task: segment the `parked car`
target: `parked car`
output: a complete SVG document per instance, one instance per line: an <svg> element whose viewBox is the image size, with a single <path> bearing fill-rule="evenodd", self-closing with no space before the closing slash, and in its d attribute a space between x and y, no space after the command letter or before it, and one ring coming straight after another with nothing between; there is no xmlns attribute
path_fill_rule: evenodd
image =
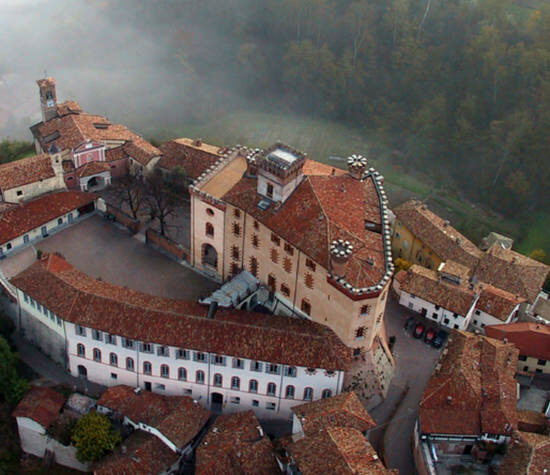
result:
<svg viewBox="0 0 550 475"><path fill-rule="evenodd" d="M405 323L404 327L406 331L412 331L412 330L415 326L415 318L411 316L412 317L407 318L407 319L405 322Z"/></svg>
<svg viewBox="0 0 550 475"><path fill-rule="evenodd" d="M422 338L423 335L425 331L425 328L423 324L419 323L418 323L415 328L414 331L413 336L418 339Z"/></svg>
<svg viewBox="0 0 550 475"><path fill-rule="evenodd" d="M425 336L424 337L424 341L429 344L432 343L436 335L436 333L434 329L433 328L429 328L426 332Z"/></svg>
<svg viewBox="0 0 550 475"><path fill-rule="evenodd" d="M447 338L448 334L445 330L441 330L439 331L438 331L433 340L432 343L435 348L441 348L445 342Z"/></svg>

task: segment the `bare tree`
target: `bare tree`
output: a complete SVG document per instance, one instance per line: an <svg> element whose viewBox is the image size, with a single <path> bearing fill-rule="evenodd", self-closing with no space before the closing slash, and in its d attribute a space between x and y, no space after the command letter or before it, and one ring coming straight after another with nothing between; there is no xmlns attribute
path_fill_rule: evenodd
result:
<svg viewBox="0 0 550 475"><path fill-rule="evenodd" d="M113 182L110 188L110 190L114 197L123 209L123 204L126 204L130 211L134 219L138 219L138 213L143 207L145 199L145 192L144 183L138 178L129 174L128 175L120 178Z"/></svg>
<svg viewBox="0 0 550 475"><path fill-rule="evenodd" d="M168 217L175 214L177 208L181 203L182 199L180 195L174 192L160 170L157 169L145 178L145 189L146 193L145 200L148 210L149 216L151 220L158 219L160 230L161 235L166 235L166 221Z"/></svg>

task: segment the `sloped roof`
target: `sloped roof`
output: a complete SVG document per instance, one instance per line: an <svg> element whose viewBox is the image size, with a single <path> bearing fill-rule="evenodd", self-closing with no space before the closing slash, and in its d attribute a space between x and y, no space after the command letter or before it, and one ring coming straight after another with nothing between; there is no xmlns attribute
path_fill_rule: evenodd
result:
<svg viewBox="0 0 550 475"><path fill-rule="evenodd" d="M68 100L57 105L57 114L61 117L70 114L78 114L82 112L82 108L77 101Z"/></svg>
<svg viewBox="0 0 550 475"><path fill-rule="evenodd" d="M128 153L124 150L124 146L122 144L121 146L110 148L105 151L105 160L108 162L124 159L128 159Z"/></svg>
<svg viewBox="0 0 550 475"><path fill-rule="evenodd" d="M25 417L33 420L41 425L47 429L57 418L67 399L61 394L48 387L32 387L28 393L24 397L13 412L13 417Z"/></svg>
<svg viewBox="0 0 550 475"><path fill-rule="evenodd" d="M504 322L510 315L516 306L525 301L525 299L488 284L484 284L475 308L487 313Z"/></svg>
<svg viewBox="0 0 550 475"><path fill-rule="evenodd" d="M305 435L313 434L323 429L328 426L334 426L353 427L361 432L365 432L376 425L373 419L361 403L354 391L344 393L328 398L322 399L309 403L298 405L291 408L292 412L300 419Z"/></svg>
<svg viewBox="0 0 550 475"><path fill-rule="evenodd" d="M7 210L0 217L0 244L8 242L15 238L23 235L30 231L39 227L46 223L71 211L93 202L97 198L96 194L79 191L62 191L45 195L16 207Z"/></svg>
<svg viewBox="0 0 550 475"><path fill-rule="evenodd" d="M220 152L222 148L187 138L179 138L163 143L159 147L163 154L158 164L161 168L172 171L179 166L190 179L196 179L211 166L215 164L220 158Z"/></svg>
<svg viewBox="0 0 550 475"><path fill-rule="evenodd" d="M500 465L498 472L501 475L515 474L532 475L540 475L550 470L550 437L540 434L516 431L507 449L506 454Z"/></svg>
<svg viewBox="0 0 550 475"><path fill-rule="evenodd" d="M271 441L263 431L258 420L252 411L248 411L218 416L196 450L195 474L200 475L231 475L235 474L250 475L267 475L280 473L274 454L274 449Z"/></svg>
<svg viewBox="0 0 550 475"><path fill-rule="evenodd" d="M186 396L166 396L147 391L140 391L137 395L131 386L118 385L107 389L96 404L103 406L120 413L136 423L141 422L155 428L171 441L179 448L183 448L195 438L210 417L210 412Z"/></svg>
<svg viewBox="0 0 550 475"><path fill-rule="evenodd" d="M485 433L503 435L510 435L513 429L517 429L517 416L516 409L517 397L515 375L518 353L513 345L482 336L460 331L453 331L446 349L441 358L425 389L419 404L420 427L423 433L478 435Z"/></svg>
<svg viewBox="0 0 550 475"><path fill-rule="evenodd" d="M350 351L328 327L303 319L254 313L236 310L219 310L213 319L206 319L208 308L197 303L163 298L131 290L94 279L74 268L60 256L50 254L11 279L11 283L64 319L84 326L142 341L282 364L338 370L346 369L350 361Z"/></svg>
<svg viewBox="0 0 550 475"><path fill-rule="evenodd" d="M0 189L4 192L11 189L50 178L54 177L55 173L51 161L50 154L41 154L6 163L0 165Z"/></svg>
<svg viewBox="0 0 550 475"><path fill-rule="evenodd" d="M76 168L76 173L79 178L96 175L110 170L110 166L104 162L95 161L91 162L85 164L77 169Z"/></svg>
<svg viewBox="0 0 550 475"><path fill-rule="evenodd" d="M487 326L485 329L487 336L501 340L506 338L508 342L513 343L518 349L520 354L544 360L550 360L550 327L545 325L528 322L517 322L508 324Z"/></svg>
<svg viewBox="0 0 550 475"><path fill-rule="evenodd" d="M448 222L429 210L427 206L418 200L410 200L393 209L396 216L412 233L420 239L443 260L452 260L461 264L469 268L473 268L482 254L481 250L449 224Z"/></svg>

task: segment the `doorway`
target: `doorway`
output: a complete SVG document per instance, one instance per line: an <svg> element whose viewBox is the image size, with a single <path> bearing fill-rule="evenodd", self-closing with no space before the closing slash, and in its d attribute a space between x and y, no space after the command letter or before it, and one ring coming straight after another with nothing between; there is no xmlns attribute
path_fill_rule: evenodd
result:
<svg viewBox="0 0 550 475"><path fill-rule="evenodd" d="M202 261L203 265L217 270L218 254L215 248L209 244L203 244L203 251L202 255L203 255Z"/></svg>
<svg viewBox="0 0 550 475"><path fill-rule="evenodd" d="M80 365L77 368L78 373L78 377L82 379L87 379L87 370L84 366Z"/></svg>
<svg viewBox="0 0 550 475"><path fill-rule="evenodd" d="M219 414L222 412L223 402L223 395L219 393L214 392L211 396L211 409L213 413Z"/></svg>
<svg viewBox="0 0 550 475"><path fill-rule="evenodd" d="M146 382L144 383L145 389L145 390L150 392L152 391L152 387L151 382Z"/></svg>

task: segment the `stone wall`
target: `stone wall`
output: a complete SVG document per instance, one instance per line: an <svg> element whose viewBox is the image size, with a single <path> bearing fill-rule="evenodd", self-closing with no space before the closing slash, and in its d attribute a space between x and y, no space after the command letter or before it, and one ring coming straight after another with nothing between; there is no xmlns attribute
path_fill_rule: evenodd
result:
<svg viewBox="0 0 550 475"><path fill-rule="evenodd" d="M64 337L47 326L32 315L23 308L21 308L20 323L23 337L41 350L46 355L56 362L60 364L64 367L66 366L66 360L65 341Z"/></svg>
<svg viewBox="0 0 550 475"><path fill-rule="evenodd" d="M133 218L129 215L120 209L110 204L107 204L106 209L106 213L114 216L117 222L123 224L130 232L134 234L138 232L141 226L141 222Z"/></svg>
<svg viewBox="0 0 550 475"><path fill-rule="evenodd" d="M175 242L164 236L152 229L147 229L146 234L146 242L151 243L157 246L171 255L175 257L179 260L189 262L189 251L184 248L181 244Z"/></svg>

